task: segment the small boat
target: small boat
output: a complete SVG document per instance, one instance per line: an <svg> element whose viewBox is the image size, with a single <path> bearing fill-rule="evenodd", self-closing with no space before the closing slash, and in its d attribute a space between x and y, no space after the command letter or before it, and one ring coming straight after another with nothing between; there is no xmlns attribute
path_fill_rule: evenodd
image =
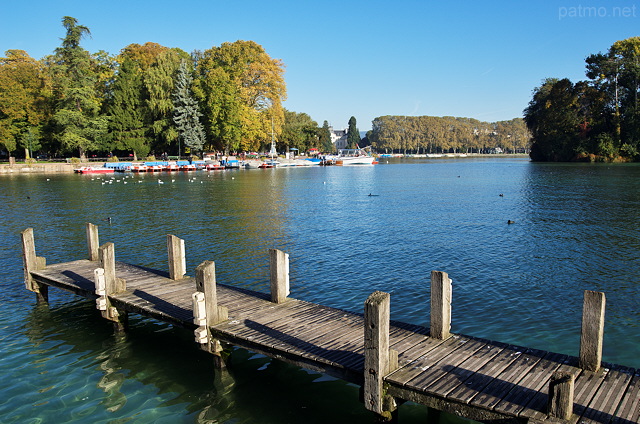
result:
<svg viewBox="0 0 640 424"><path fill-rule="evenodd" d="M168 172L175 172L179 171L179 167L178 165L174 163L169 163L171 164L168 164L163 167L163 171Z"/></svg>
<svg viewBox="0 0 640 424"><path fill-rule="evenodd" d="M147 165L143 164L133 164L130 168L131 172L137 172L135 173L143 172L147 172L148 168Z"/></svg>
<svg viewBox="0 0 640 424"><path fill-rule="evenodd" d="M197 169L195 164L183 164L179 166L179 170L182 171L196 171Z"/></svg>
<svg viewBox="0 0 640 424"><path fill-rule="evenodd" d="M338 151L338 155L335 159L335 164L344 166L345 165L372 165L377 162L373 156L372 156L363 149L359 148L354 149L341 149Z"/></svg>
<svg viewBox="0 0 640 424"><path fill-rule="evenodd" d="M76 173L85 174L105 174L114 173L114 168L101 167L83 166L85 167L81 167L74 170Z"/></svg>
<svg viewBox="0 0 640 424"><path fill-rule="evenodd" d="M207 171L219 170L223 170L226 168L219 163L212 162L214 163L207 163L204 168Z"/></svg>
<svg viewBox="0 0 640 424"><path fill-rule="evenodd" d="M240 167L240 162L236 159L229 159L225 161L225 165L224 165L226 169L239 169Z"/></svg>

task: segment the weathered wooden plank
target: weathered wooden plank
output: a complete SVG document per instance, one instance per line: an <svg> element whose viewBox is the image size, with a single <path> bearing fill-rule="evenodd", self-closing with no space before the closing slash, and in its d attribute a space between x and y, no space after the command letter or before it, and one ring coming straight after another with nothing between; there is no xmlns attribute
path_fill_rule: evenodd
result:
<svg viewBox="0 0 640 424"><path fill-rule="evenodd" d="M640 370L636 370L622 399L615 417L612 422L612 424L636 423L640 422Z"/></svg>
<svg viewBox="0 0 640 424"><path fill-rule="evenodd" d="M528 351L520 354L516 360L511 364L490 383L481 390L469 403L483 408L491 409L507 395L512 390L517 389L519 383L524 377L544 356L544 352L534 351Z"/></svg>
<svg viewBox="0 0 640 424"><path fill-rule="evenodd" d="M516 416L519 416L524 409L537 397L542 393L546 395L548 393L549 381L554 372L558 370L568 359L566 355L556 354L549 354L537 363L524 377L513 390L506 395L502 400L495 405L494 410ZM539 412L546 412L546 408L543 406Z"/></svg>
<svg viewBox="0 0 640 424"><path fill-rule="evenodd" d="M613 418L631 381L632 376L627 369L623 371L611 369L608 372L599 390L596 392L588 406L583 410L580 423L589 424L608 422Z"/></svg>
<svg viewBox="0 0 640 424"><path fill-rule="evenodd" d="M490 384L508 367L516 361L522 356L522 351L516 347L508 346L500 351L497 355L494 356L480 368L470 376L465 375L468 373L460 373L461 378L466 378L463 383L449 393L447 398L467 404L479 393L480 393Z"/></svg>

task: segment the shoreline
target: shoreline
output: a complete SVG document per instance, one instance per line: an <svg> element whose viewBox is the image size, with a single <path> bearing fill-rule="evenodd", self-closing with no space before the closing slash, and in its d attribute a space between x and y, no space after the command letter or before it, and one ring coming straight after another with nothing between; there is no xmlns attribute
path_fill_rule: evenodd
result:
<svg viewBox="0 0 640 424"><path fill-rule="evenodd" d="M73 173L76 169L84 164L76 164L60 162L54 163L38 163L28 164L24 163L8 164L9 163L0 164L0 175L23 174L48 174ZM484 154L469 154L462 156L455 156L452 154L442 155L442 159L453 158L458 158L499 157L507 158L520 157L528 157L527 154L494 155ZM393 158L421 159L427 157L424 155L415 155L407 154L405 155L394 155Z"/></svg>

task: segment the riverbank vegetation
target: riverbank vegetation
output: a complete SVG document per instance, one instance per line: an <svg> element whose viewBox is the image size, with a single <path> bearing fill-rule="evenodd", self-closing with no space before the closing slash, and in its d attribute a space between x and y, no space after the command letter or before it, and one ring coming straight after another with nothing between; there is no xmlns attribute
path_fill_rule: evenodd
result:
<svg viewBox="0 0 640 424"><path fill-rule="evenodd" d="M383 116L373 119L372 130L367 133L366 139L378 152L395 153L499 153L503 152L524 153L529 147L529 134L523 120L519 118L507 121L491 123L469 118L421 116Z"/></svg>
<svg viewBox="0 0 640 424"><path fill-rule="evenodd" d="M26 158L37 152L55 156L68 155L115 155L145 157L151 153L177 155L204 150L247 151L258 150L271 142L272 133L282 134L285 124L285 111L281 103L287 98L283 62L270 57L260 45L252 41L227 42L203 51L188 52L150 42L125 46L115 57L104 51L90 53L81 46L81 40L90 34L89 28L79 24L75 18L65 16L61 21L66 33L60 46L50 55L40 60L33 59L23 50L8 50L0 60L0 143L9 155L24 149Z"/></svg>
<svg viewBox="0 0 640 424"><path fill-rule="evenodd" d="M534 89L533 96L524 112L524 119L532 135L531 159L537 161L640 161L640 36L615 42L606 53L593 54L586 58L586 80L573 83L568 79L548 78L538 87Z"/></svg>

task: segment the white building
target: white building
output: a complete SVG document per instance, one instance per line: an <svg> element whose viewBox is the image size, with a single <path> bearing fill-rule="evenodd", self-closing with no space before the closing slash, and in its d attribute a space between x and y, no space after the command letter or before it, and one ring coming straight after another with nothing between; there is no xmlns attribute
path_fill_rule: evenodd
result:
<svg viewBox="0 0 640 424"><path fill-rule="evenodd" d="M348 129L347 128L340 130L335 130L330 125L329 129L331 137L331 141L335 147L336 150L341 149L345 149L347 146Z"/></svg>

